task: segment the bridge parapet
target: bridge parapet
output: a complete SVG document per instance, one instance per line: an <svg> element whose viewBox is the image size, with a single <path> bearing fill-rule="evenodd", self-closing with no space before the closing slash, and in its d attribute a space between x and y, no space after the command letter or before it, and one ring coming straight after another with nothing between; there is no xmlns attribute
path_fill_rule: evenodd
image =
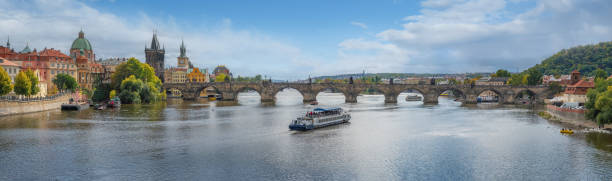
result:
<svg viewBox="0 0 612 181"><path fill-rule="evenodd" d="M174 89L180 90L183 94L183 99L197 99L202 91L207 88L211 87L220 94L228 101L236 101L236 97L238 93L246 90L253 90L259 93L263 102L274 102L276 94L281 91L288 88L297 90L303 97L304 102L316 101L316 95L323 91L331 89L343 93L345 97L345 101L349 103L353 103L357 102L357 96L369 89L373 89L384 94L386 103L396 103L398 95L403 92L409 90L415 90L423 95L425 103L436 103L440 94L445 91L452 91L460 96L463 102L468 104L475 103L478 95L487 90L497 93L500 97L503 103L509 104L514 102L516 96L521 92L526 91L535 96L538 102L543 101L543 97L549 96L548 86L516 86L504 85L500 86L486 85L435 85L413 84L368 84L324 83L279 83L259 82L255 83L251 82L214 82L212 83L184 83L180 84L174 83L166 83L163 85L165 90Z"/></svg>

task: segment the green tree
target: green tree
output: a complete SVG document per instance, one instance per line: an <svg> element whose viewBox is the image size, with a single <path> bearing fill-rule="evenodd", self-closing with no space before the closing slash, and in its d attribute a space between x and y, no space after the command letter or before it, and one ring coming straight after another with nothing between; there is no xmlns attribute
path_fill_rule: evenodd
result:
<svg viewBox="0 0 612 181"><path fill-rule="evenodd" d="M39 81L38 82L38 77L33 70L29 69L25 71L26 75L30 81L30 95L35 95L40 92L40 88L38 87Z"/></svg>
<svg viewBox="0 0 612 181"><path fill-rule="evenodd" d="M15 93L19 95L30 96L31 94L31 82L28 77L24 71L20 71L15 78L15 82L14 89Z"/></svg>
<svg viewBox="0 0 612 181"><path fill-rule="evenodd" d="M553 94L557 94L563 91L563 87L557 82L551 82L553 83L549 84L549 89Z"/></svg>
<svg viewBox="0 0 612 181"><path fill-rule="evenodd" d="M502 69L498 69L500 70L497 70L495 74L493 74L493 77L511 77L511 73L506 70Z"/></svg>
<svg viewBox="0 0 612 181"><path fill-rule="evenodd" d="M155 71L152 67L145 63L143 63L134 58L130 58L128 61L117 66L116 71L111 77L111 89L119 91L119 96L123 103L148 103L165 99L165 94L160 92L162 85L161 80L155 75ZM141 83L137 83L136 79ZM124 81L127 84L124 86ZM142 89L146 89L143 92Z"/></svg>
<svg viewBox="0 0 612 181"><path fill-rule="evenodd" d="M1 67L0 68L0 95L5 95L9 93L13 90L13 86L11 82L11 79L7 72Z"/></svg>
<svg viewBox="0 0 612 181"><path fill-rule="evenodd" d="M535 69L529 69L527 72L528 75L527 80L527 85L537 85L541 84L543 75L539 70Z"/></svg>
<svg viewBox="0 0 612 181"><path fill-rule="evenodd" d="M594 73L595 79L606 79L608 76L607 72L605 70L601 69L600 70L599 68L595 70Z"/></svg>
<svg viewBox="0 0 612 181"><path fill-rule="evenodd" d="M115 98L117 95L116 90L111 90L109 94L109 99Z"/></svg>
<svg viewBox="0 0 612 181"><path fill-rule="evenodd" d="M119 95L120 99L121 99L122 103L131 104L137 104L141 103L140 91L142 90L143 85L143 81L139 79L138 79L133 75L132 75L127 78L123 80L120 87L121 91Z"/></svg>
<svg viewBox="0 0 612 181"><path fill-rule="evenodd" d="M547 75L564 74L568 74L574 70L578 70L586 76L595 76L595 72L598 69L602 69L608 73L612 72L612 42L602 42L600 43L591 45L579 46L572 48L562 50L551 56L532 68L536 69Z"/></svg>
<svg viewBox="0 0 612 181"><path fill-rule="evenodd" d="M595 88L588 90L587 95L587 102L585 103L585 107L587 110L586 117L598 123L601 127L603 124L612 123L612 80L596 79Z"/></svg>
<svg viewBox="0 0 612 181"><path fill-rule="evenodd" d="M155 71L150 65L141 62L137 59L132 57L126 62L121 64L116 67L116 71L111 76L111 87L115 90L119 90L123 80L124 80L130 76L133 75L138 79L142 80L144 82L152 82L157 88L161 87L161 80L155 75Z"/></svg>
<svg viewBox="0 0 612 181"><path fill-rule="evenodd" d="M519 73L515 74L512 74L510 79L508 81L510 85L516 86L523 85L523 77L525 77L521 74L517 74Z"/></svg>
<svg viewBox="0 0 612 181"><path fill-rule="evenodd" d="M78 84L75 79L71 76L67 74L57 74L52 80L53 84L61 91L69 90L74 92L78 87Z"/></svg>
<svg viewBox="0 0 612 181"><path fill-rule="evenodd" d="M108 84L98 83L98 84L95 89L92 96L92 101L97 102L102 102L108 100L109 94L110 85Z"/></svg>

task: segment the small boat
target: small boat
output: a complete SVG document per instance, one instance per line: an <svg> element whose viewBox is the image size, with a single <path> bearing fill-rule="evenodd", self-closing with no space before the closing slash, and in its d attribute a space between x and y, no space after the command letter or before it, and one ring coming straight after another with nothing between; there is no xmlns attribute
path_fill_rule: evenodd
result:
<svg viewBox="0 0 612 181"><path fill-rule="evenodd" d="M350 114L349 114L341 108L334 108L326 109L320 108L316 108L312 111L308 111L304 116L299 117L291 122L289 126L289 130L305 131L328 126L338 124L349 122L351 118Z"/></svg>
<svg viewBox="0 0 612 181"><path fill-rule="evenodd" d="M120 107L121 103L120 99L117 97L114 98L110 100L109 101L107 105L107 107L114 108Z"/></svg>
<svg viewBox="0 0 612 181"><path fill-rule="evenodd" d="M318 102L317 101L314 101L310 102L310 105L318 105Z"/></svg>
<svg viewBox="0 0 612 181"><path fill-rule="evenodd" d="M223 100L223 96L221 94L217 94L216 96L215 94L215 99L218 100Z"/></svg>
<svg viewBox="0 0 612 181"><path fill-rule="evenodd" d="M561 128L560 133L568 134L572 134L575 132L573 130L569 129L562 129Z"/></svg>
<svg viewBox="0 0 612 181"><path fill-rule="evenodd" d="M62 104L61 106L61 110L64 111L77 111L89 108L89 104L87 103L69 103L67 104Z"/></svg>
<svg viewBox="0 0 612 181"><path fill-rule="evenodd" d="M63 103L61 106L61 110L64 111L79 111L84 109L88 109L90 106L91 105L87 102L74 101L76 100L72 98L70 98L69 101L69 103Z"/></svg>
<svg viewBox="0 0 612 181"><path fill-rule="evenodd" d="M408 101L421 101L422 99L423 98L417 95L408 95L405 100Z"/></svg>

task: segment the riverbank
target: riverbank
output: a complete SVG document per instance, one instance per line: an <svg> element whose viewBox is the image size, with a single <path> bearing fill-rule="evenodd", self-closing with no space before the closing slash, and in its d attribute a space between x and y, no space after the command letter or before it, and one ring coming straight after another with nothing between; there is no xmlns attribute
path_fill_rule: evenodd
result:
<svg viewBox="0 0 612 181"><path fill-rule="evenodd" d="M65 95L61 96L51 100L29 101L0 101L0 116L4 116L22 114L38 112L56 109L60 108L62 103L67 103L70 98L70 93Z"/></svg>
<svg viewBox="0 0 612 181"><path fill-rule="evenodd" d="M546 109L537 113L539 114L538 115L543 118L550 121L562 123L567 124L581 128L596 129L598 129L598 126L596 122L589 120L585 118L584 113L568 112L560 111L552 109ZM604 124L604 129L612 129L612 124L606 124L605 126Z"/></svg>

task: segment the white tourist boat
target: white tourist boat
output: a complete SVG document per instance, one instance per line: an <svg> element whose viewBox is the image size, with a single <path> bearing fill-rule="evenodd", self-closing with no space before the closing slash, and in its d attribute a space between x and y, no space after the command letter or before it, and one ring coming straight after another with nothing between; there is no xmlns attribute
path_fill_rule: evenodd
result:
<svg viewBox="0 0 612 181"><path fill-rule="evenodd" d="M291 122L289 126L289 130L297 130L302 131L314 129L327 126L349 122L351 118L350 114L341 108L334 108L326 109L320 108L316 108L312 111L308 111L304 116L299 117Z"/></svg>
<svg viewBox="0 0 612 181"><path fill-rule="evenodd" d="M422 99L422 97L417 95L408 95L405 100L408 101L421 101Z"/></svg>

